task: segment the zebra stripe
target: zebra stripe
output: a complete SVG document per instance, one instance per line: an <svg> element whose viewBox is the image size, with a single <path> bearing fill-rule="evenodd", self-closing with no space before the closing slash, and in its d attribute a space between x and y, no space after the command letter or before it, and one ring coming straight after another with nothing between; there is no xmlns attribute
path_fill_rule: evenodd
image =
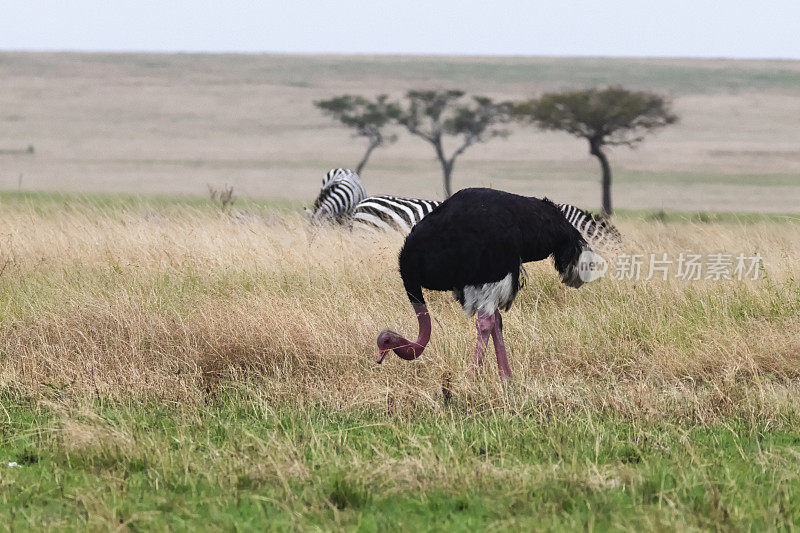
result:
<svg viewBox="0 0 800 533"><path fill-rule="evenodd" d="M356 207L353 214L353 228L389 231L397 231L406 234L425 216L438 206L441 202L436 201L388 196L371 196L359 203Z"/></svg>
<svg viewBox="0 0 800 533"><path fill-rule="evenodd" d="M620 232L607 220L602 215L597 216L589 212L584 211L574 205L566 204L556 204L570 224L578 230L590 245L603 244L618 246L622 245L622 238Z"/></svg>
<svg viewBox="0 0 800 533"><path fill-rule="evenodd" d="M314 203L311 218L312 224L327 220L333 220L341 223L350 218L356 205L366 197L366 192L357 174L349 169L330 169L323 179L320 193Z"/></svg>
<svg viewBox="0 0 800 533"><path fill-rule="evenodd" d="M349 169L330 169L322 181L322 190L315 202L311 219L314 224L324 220L331 220L341 224L352 222L352 228L388 231L397 231L407 235L415 225L442 202L436 201L383 195L366 197L366 193L357 174ZM570 224L578 230L590 245L605 244L619 247L622 243L622 237L618 230L601 215L597 216L570 204L555 204L562 212Z"/></svg>
<svg viewBox="0 0 800 533"><path fill-rule="evenodd" d="M340 168L336 168L328 171L322 180L321 189L325 189L330 183L336 179L339 179L345 176L351 175L356 173L348 169Z"/></svg>

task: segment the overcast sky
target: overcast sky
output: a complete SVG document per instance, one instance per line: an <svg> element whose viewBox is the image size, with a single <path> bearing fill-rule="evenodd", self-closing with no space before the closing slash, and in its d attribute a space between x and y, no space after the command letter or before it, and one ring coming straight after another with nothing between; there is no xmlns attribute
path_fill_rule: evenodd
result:
<svg viewBox="0 0 800 533"><path fill-rule="evenodd" d="M0 0L0 50L202 51L245 52L469 54L496 55L665 56L763 58L800 58L800 0L660 0L502 0L496 1L440 0L369 1L357 0L318 1L296 0L255 2L242 0L197 1L181 0Z"/></svg>

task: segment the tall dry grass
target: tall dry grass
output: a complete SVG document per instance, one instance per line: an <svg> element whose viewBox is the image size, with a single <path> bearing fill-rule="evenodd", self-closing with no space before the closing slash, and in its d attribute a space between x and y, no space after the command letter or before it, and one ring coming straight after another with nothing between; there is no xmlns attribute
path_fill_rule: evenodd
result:
<svg viewBox="0 0 800 533"><path fill-rule="evenodd" d="M765 274L757 281L623 281L607 278L577 290L562 288L550 263L530 264L528 284L503 320L514 378L505 388L499 384L492 354L481 379L469 381L469 365L474 343L474 326L448 294L426 293L434 320L433 338L422 359L410 364L390 355L380 367L374 364L376 333L386 326L413 336L416 324L396 270L396 256L403 239L396 235L353 235L330 228L311 234L300 216L265 214L238 216L186 208L151 211L135 208L119 210L74 206L43 213L30 206L8 205L0 213L0 266L5 265L0 278L0 387L35 396L57 390L59 395L200 401L226 387L253 388L277 401L320 402L333 406L379 408L395 413L460 406L469 410L493 407L559 412L606 411L633 418L671 417L705 422L729 415L766 418L778 424L792 416L800 399L800 299L797 225L767 222L745 225L620 221L628 252L667 252L673 259L680 252L761 252Z"/></svg>

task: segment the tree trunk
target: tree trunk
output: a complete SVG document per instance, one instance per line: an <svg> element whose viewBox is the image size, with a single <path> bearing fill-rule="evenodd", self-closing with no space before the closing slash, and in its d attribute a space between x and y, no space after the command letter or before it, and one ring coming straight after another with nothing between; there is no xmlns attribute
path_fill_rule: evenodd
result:
<svg viewBox="0 0 800 533"><path fill-rule="evenodd" d="M590 153L599 159L602 169L602 213L608 216L612 215L611 194L611 172L608 160L602 149L602 141L598 140L590 139Z"/></svg>
<svg viewBox="0 0 800 533"><path fill-rule="evenodd" d="M373 150L380 145L380 142L371 141L367 150L362 159L359 163L356 169L356 173L360 175L363 168L366 164Z"/></svg>
<svg viewBox="0 0 800 533"><path fill-rule="evenodd" d="M451 161L451 163L445 163L443 166L444 190L445 194L445 199L449 198L452 194L452 189L451 185L452 173L453 166Z"/></svg>
<svg viewBox="0 0 800 533"><path fill-rule="evenodd" d="M440 140L434 143L437 157L439 159L443 173L443 180L445 199L449 198L452 194L451 183L453 165L454 161L452 159L448 160L445 156Z"/></svg>

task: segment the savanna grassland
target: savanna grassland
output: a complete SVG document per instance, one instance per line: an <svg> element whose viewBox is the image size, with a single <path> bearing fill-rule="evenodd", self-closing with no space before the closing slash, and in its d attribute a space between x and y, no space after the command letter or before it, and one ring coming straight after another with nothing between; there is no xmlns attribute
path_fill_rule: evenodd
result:
<svg viewBox="0 0 800 533"><path fill-rule="evenodd" d="M325 228L311 232L293 203L241 201L225 212L207 201L158 198L3 193L0 200L0 524L5 529L445 530L680 529L764 530L796 528L800 521L800 260L797 216L622 212L616 218L629 252L761 253L764 262L759 279L744 281L631 281L606 278L577 290L562 288L551 264L529 264L527 285L503 321L514 379L501 386L492 356L478 380L468 377L475 328L448 294L427 293L434 322L433 338L422 359L409 363L392 356L375 365L375 336L384 326L412 334L416 323L395 268L401 237L360 235Z"/></svg>
<svg viewBox="0 0 800 533"><path fill-rule="evenodd" d="M0 71L0 529L5 530L685 530L792 530L800 525L800 231L800 62L715 60L34 53L1 52ZM632 149L611 152L616 219L628 253L760 253L764 260L758 280L617 280L609 277L576 290L564 289L549 263L528 266L528 284L503 320L514 378L502 386L492 355L477 381L468 376L475 328L448 294L427 294L435 329L423 358L410 364L393 356L376 366L375 336L385 327L413 335L416 323L395 267L402 238L308 228L299 208L312 202L326 169L356 164L364 146L313 108L313 101L343 93L399 97L410 88L456 88L501 99L524 99L545 91L617 84L668 94L682 120ZM599 205L598 168L583 142L563 135L513 127L510 138L471 148L456 164L454 187L488 186L590 207ZM369 193L441 198L441 175L428 146L402 135L397 143L376 151L362 176ZM227 210L201 197L227 183L234 187L236 202Z"/></svg>
<svg viewBox="0 0 800 533"><path fill-rule="evenodd" d="M408 89L460 89L502 100L520 100L551 91L613 85L669 95L681 122L651 136L635 150L620 147L610 151L616 207L633 208L787 213L800 211L800 61L498 57L364 56L233 54L0 53L0 190L102 192L204 196L208 185L232 184L238 196L310 201L317 194L321 178L329 168L356 166L366 146L317 110L312 102L345 93L400 98ZM522 194L544 196L588 208L599 207L599 166L584 141L562 134L512 126L510 137L471 148L456 162L454 187L489 186ZM442 199L441 172L429 145L398 130L399 142L375 151L362 175L368 193Z"/></svg>

